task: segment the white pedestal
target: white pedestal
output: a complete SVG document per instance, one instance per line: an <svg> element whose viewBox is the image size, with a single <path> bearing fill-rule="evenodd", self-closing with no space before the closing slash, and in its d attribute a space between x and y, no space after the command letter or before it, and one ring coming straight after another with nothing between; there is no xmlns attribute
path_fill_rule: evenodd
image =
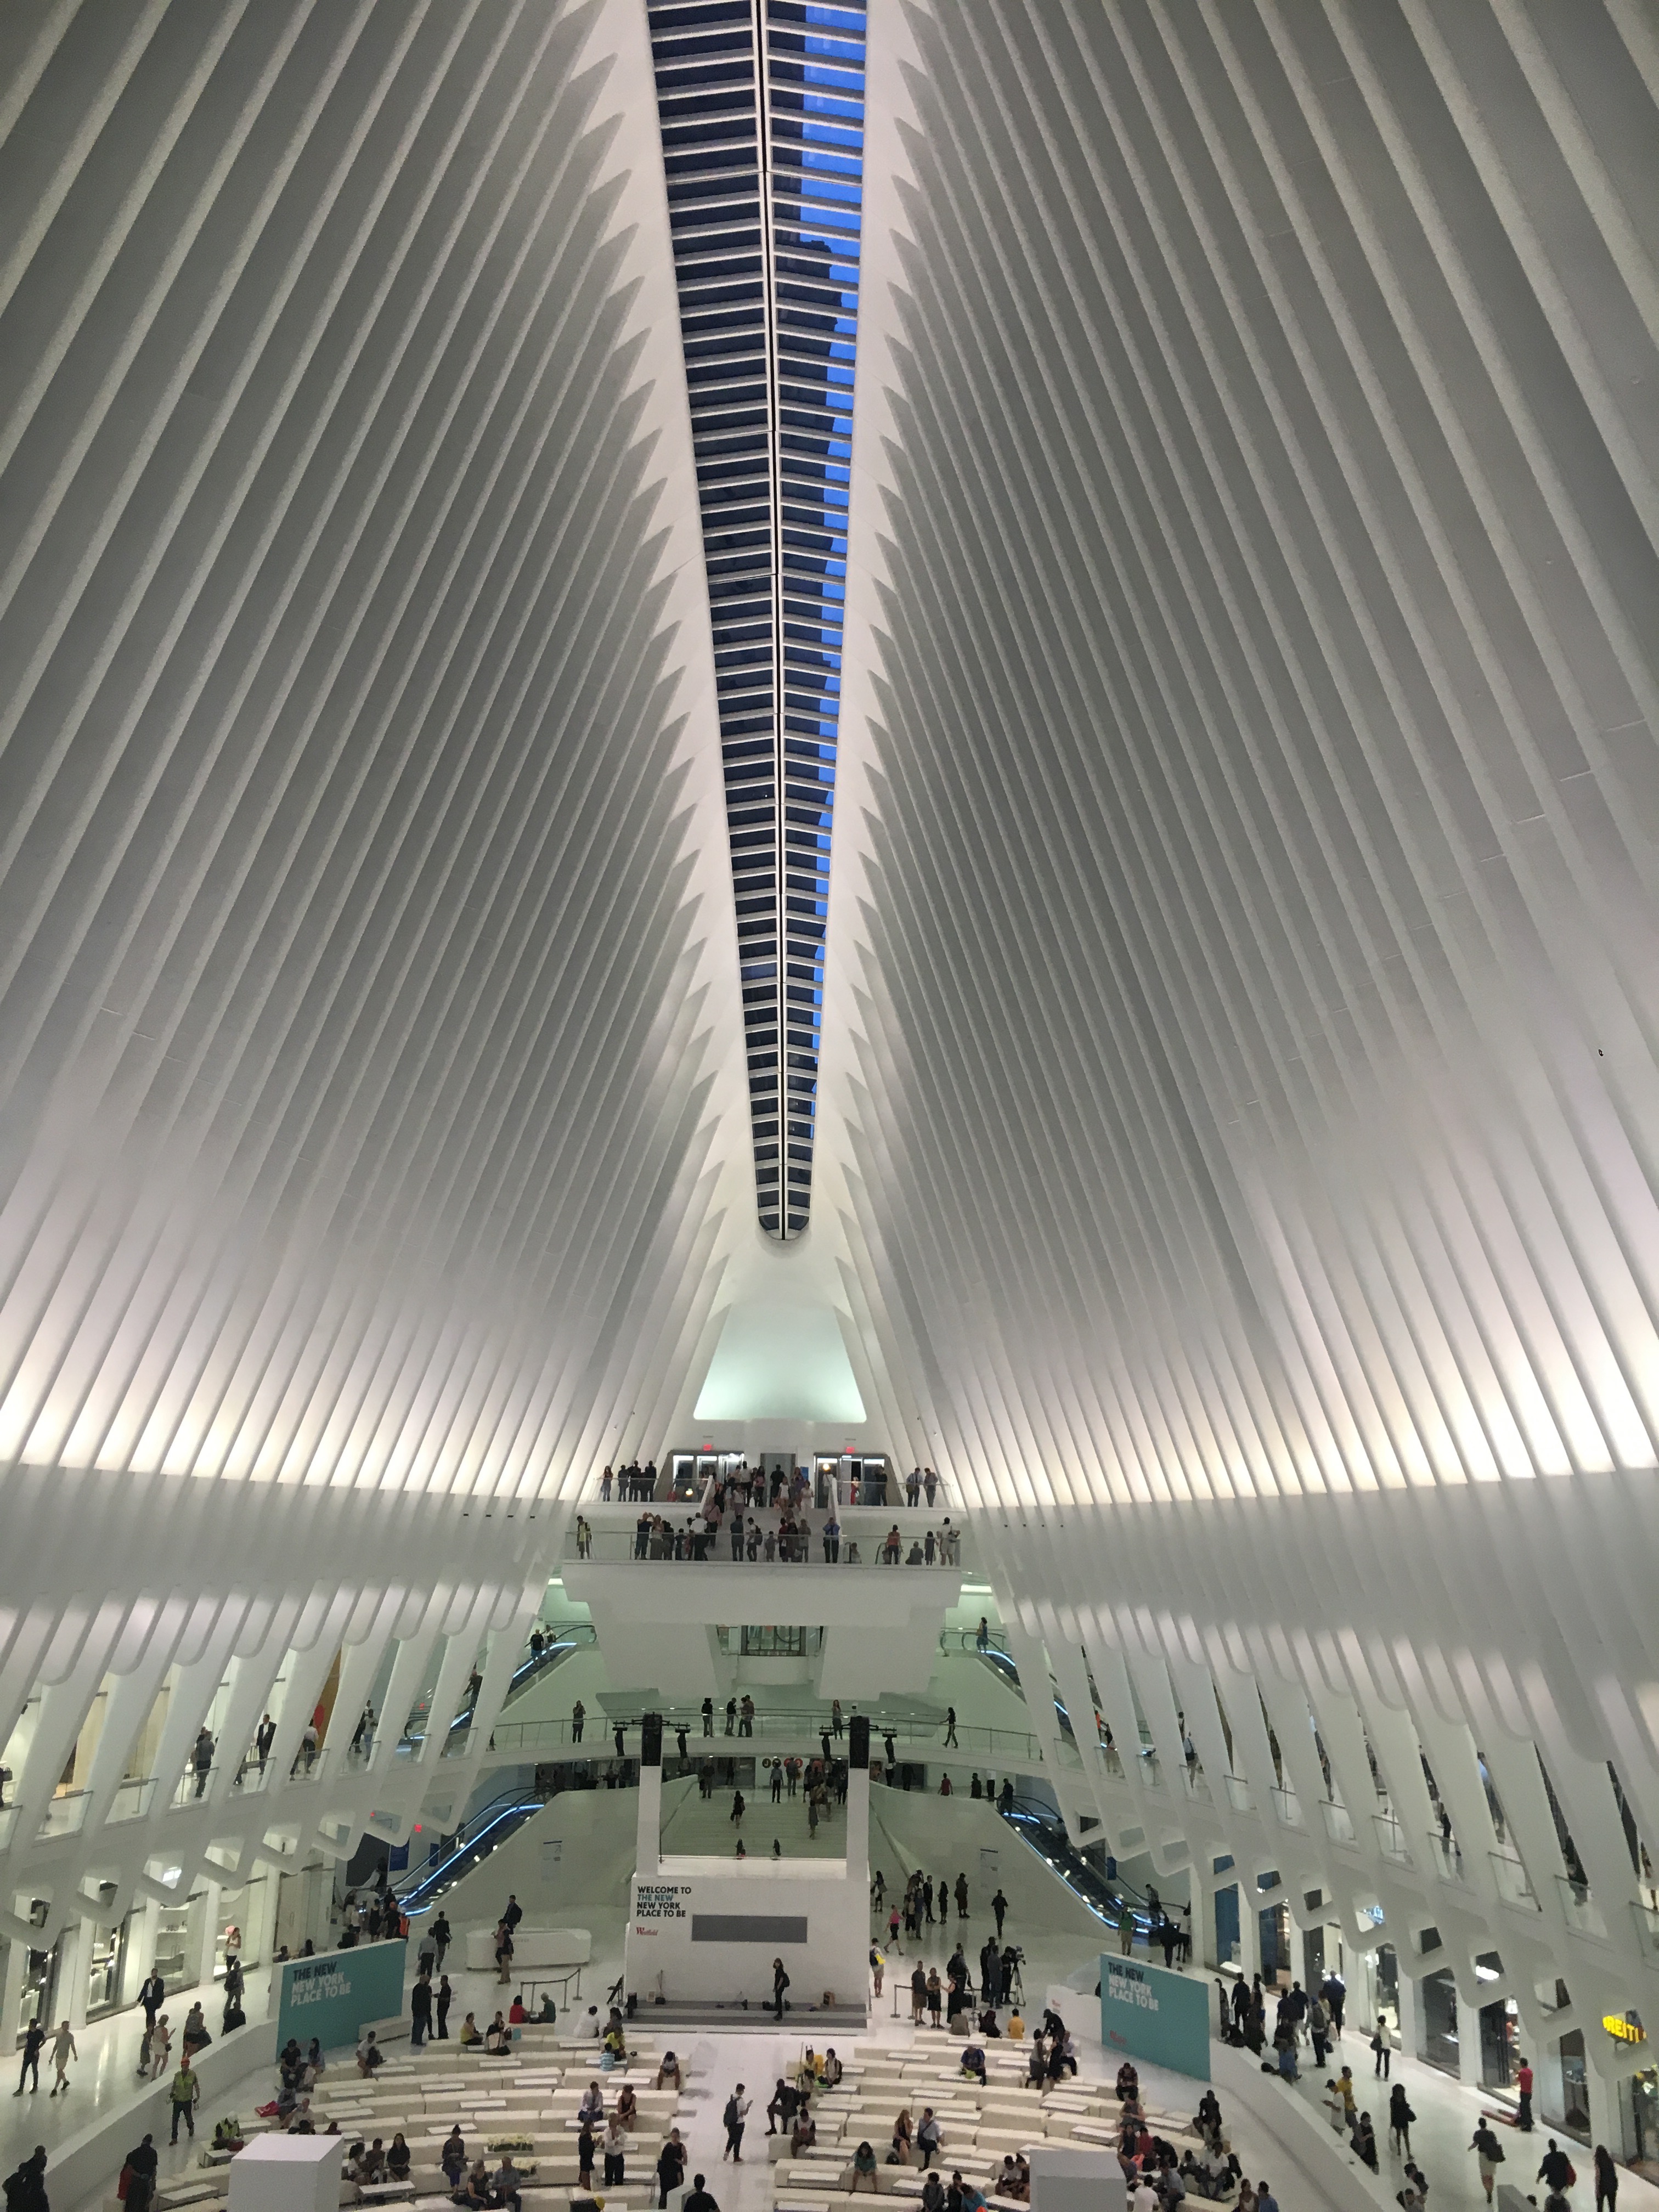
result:
<svg viewBox="0 0 1659 2212"><path fill-rule="evenodd" d="M273 2135L257 2138L229 2161L229 2212L338 2212L343 2154L347 2144L343 2136Z"/></svg>
<svg viewBox="0 0 1659 2212"><path fill-rule="evenodd" d="M1115 2154L1057 2145L1034 2146L1030 2155L1031 2179L1030 2199L1032 2212L1098 2212L1121 2185L1121 2172Z"/></svg>

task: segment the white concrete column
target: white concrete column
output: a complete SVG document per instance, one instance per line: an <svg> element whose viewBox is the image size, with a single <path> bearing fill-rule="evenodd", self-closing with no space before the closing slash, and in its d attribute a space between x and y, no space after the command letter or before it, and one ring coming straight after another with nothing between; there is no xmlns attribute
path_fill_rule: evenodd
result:
<svg viewBox="0 0 1659 2212"><path fill-rule="evenodd" d="M636 1832L636 1874L641 1880L656 1880L660 1869L660 1846L662 1775L660 1765L649 1765L641 1763Z"/></svg>
<svg viewBox="0 0 1659 2212"><path fill-rule="evenodd" d="M1626 2134L1624 2113L1627 2100L1621 2094L1622 2083L1618 2078L1604 2076L1592 2063L1586 2067L1586 2081L1592 2146L1603 2143L1617 2159L1626 2155Z"/></svg>
<svg viewBox="0 0 1659 2212"><path fill-rule="evenodd" d="M1479 2087L1482 2082L1480 2011L1477 2005L1466 2002L1461 1991L1456 1996L1459 2069L1459 2080L1466 2086Z"/></svg>
<svg viewBox="0 0 1659 2212"><path fill-rule="evenodd" d="M1260 1933L1260 1913L1262 1893L1256 1889L1254 1878L1241 1871L1237 1875L1240 1972L1248 1982L1261 1970Z"/></svg>
<svg viewBox="0 0 1659 2212"><path fill-rule="evenodd" d="M136 2002L139 1988L148 1978L155 1961L159 1930L161 1904L155 1897L147 1897L139 1908L129 1938L126 1969L124 1975L124 2001Z"/></svg>
<svg viewBox="0 0 1659 2212"><path fill-rule="evenodd" d="M60 1960L56 1993L56 2019L50 2025L67 2018L72 2029L82 2028L86 2026L93 1923L78 1915L66 1926L60 1940Z"/></svg>
<svg viewBox="0 0 1659 2212"><path fill-rule="evenodd" d="M1406 1972L1396 1948L1396 1983L1398 1996L1399 2039L1402 2056L1416 2059L1421 2056L1421 2027L1417 1984L1414 1978Z"/></svg>
<svg viewBox="0 0 1659 2212"><path fill-rule="evenodd" d="M194 1956L187 1960L186 1971L194 1983L206 1984L213 1980L221 1893L221 1884L210 1879L204 1883L200 1911L200 1927ZM325 1948L319 1941L318 1948Z"/></svg>
<svg viewBox="0 0 1659 2212"><path fill-rule="evenodd" d="M333 1941L332 1905L335 1873L333 1862L320 1858L307 1871L304 1935L310 1939L318 1953L331 1949Z"/></svg>
<svg viewBox="0 0 1659 2212"><path fill-rule="evenodd" d="M848 1773L848 1791L846 1809L846 1862L848 1881L869 1882L869 1839L870 1784L868 1769L851 1768Z"/></svg>
<svg viewBox="0 0 1659 2212"><path fill-rule="evenodd" d="M1214 1970L1218 1964L1214 1905L1216 1886L1210 1849L1205 1845L1194 1858L1190 1870L1189 1899L1194 1966Z"/></svg>
<svg viewBox="0 0 1659 2212"><path fill-rule="evenodd" d="M27 1969L28 1949L27 1943L15 1937L6 1942L3 1968L0 1974L0 2046L10 2052L13 2039L20 2025L19 2014Z"/></svg>

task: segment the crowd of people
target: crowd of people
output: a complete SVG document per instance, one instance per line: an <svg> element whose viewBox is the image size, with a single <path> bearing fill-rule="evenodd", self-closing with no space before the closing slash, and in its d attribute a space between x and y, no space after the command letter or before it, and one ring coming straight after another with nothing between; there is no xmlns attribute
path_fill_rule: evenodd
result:
<svg viewBox="0 0 1659 2212"><path fill-rule="evenodd" d="M733 1563L864 1565L858 1539L845 1534L833 1505L815 1527L804 1500L787 1495L775 1504L748 1504L714 1486L699 1509L678 1520L657 1511L643 1510L635 1522L633 1557L643 1560L728 1560ZM906 1538L896 1522L877 1546L876 1563L889 1565L960 1565L960 1532L945 1515L941 1526ZM592 1530L580 1519L576 1539L579 1557L591 1556Z"/></svg>

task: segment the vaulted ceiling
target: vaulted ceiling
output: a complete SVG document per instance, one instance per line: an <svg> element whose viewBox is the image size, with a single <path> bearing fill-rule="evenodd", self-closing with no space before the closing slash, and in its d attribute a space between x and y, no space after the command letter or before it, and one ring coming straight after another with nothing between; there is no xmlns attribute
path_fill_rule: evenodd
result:
<svg viewBox="0 0 1659 2212"><path fill-rule="evenodd" d="M953 8L855 7L398 0L20 0L0 16L0 1444L6 1462L371 1487L571 1495L616 1449L660 1449L741 1305L836 1313L872 1440L941 1466L966 1502L1024 1507L1367 1491L1652 1468L1659 1425L1654 842L1659 824L1659 33L1634 0L1558 10L1538 0L1029 0ZM708 319L710 228L686 216L685 179L732 186L735 354ZM745 375L758 285L759 461L707 411L709 380ZM762 568L736 567L719 485L756 493Z"/></svg>

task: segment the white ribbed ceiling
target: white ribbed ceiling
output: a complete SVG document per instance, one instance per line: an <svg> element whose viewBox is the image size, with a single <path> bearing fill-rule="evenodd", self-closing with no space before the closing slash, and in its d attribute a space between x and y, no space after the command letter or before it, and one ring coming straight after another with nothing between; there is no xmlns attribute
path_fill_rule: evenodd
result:
<svg viewBox="0 0 1659 2212"><path fill-rule="evenodd" d="M837 815L864 821L862 861L831 917L862 956L840 1008L848 1216L921 1447L987 1503L1203 1498L1363 1490L1653 1466L1659 1422L1656 874L1659 714L1659 47L1651 9L1620 4L1018 3L906 13L915 56L871 57L872 95L908 103L881 161L872 118L867 232L893 165L886 290L866 267L859 458L853 560L874 572L848 627L851 749Z"/></svg>
<svg viewBox="0 0 1659 2212"><path fill-rule="evenodd" d="M690 1410L731 1304L838 1306L874 1442L932 1462L988 1504L1294 1494L1653 1466L1659 1415L1654 887L1659 728L1659 33L1634 3L1054 0L872 12L845 658L811 1231L761 1256L707 582L651 48L644 3L19 0L0 23L0 1452L24 1462L437 1489L575 1489L617 1449L659 1450Z"/></svg>

